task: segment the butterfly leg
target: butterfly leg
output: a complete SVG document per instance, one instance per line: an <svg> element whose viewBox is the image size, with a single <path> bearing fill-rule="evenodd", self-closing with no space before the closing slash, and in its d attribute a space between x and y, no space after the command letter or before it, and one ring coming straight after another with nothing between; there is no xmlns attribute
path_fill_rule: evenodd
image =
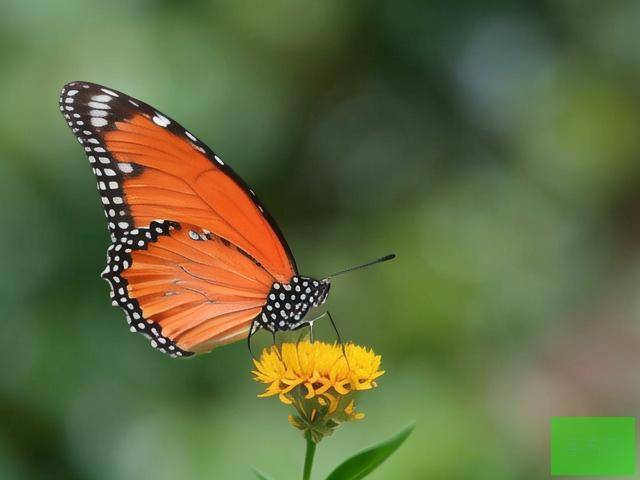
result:
<svg viewBox="0 0 640 480"><path fill-rule="evenodd" d="M304 332L302 330L301 332L298 336L296 343L296 347L297 349L298 345L301 341L304 336Z"/></svg>
<svg viewBox="0 0 640 480"><path fill-rule="evenodd" d="M260 326L259 322L255 319L254 319L250 328L249 333L247 337L247 343L248 349L251 355L254 360L257 360L256 356L253 354L251 346L251 337L259 330Z"/></svg>
<svg viewBox="0 0 640 480"><path fill-rule="evenodd" d="M339 343L340 343L345 361L346 361L349 368L350 370L350 367L347 355L346 356L346 351L345 346L341 338L341 336L333 319L329 311L325 312L328 316L331 324L332 325L337 337Z"/></svg>
<svg viewBox="0 0 640 480"><path fill-rule="evenodd" d="M314 341L313 328L314 322L318 320L328 314L325 312L311 320L307 321L302 321L294 325L289 329L293 330L297 330L307 326L309 327L309 339L312 344ZM298 338L298 344L302 336L302 335Z"/></svg>
<svg viewBox="0 0 640 480"><path fill-rule="evenodd" d="M276 332L274 329L272 332L273 348L275 351L279 359L282 361L282 357L280 352L278 348L277 349L276 338Z"/></svg>

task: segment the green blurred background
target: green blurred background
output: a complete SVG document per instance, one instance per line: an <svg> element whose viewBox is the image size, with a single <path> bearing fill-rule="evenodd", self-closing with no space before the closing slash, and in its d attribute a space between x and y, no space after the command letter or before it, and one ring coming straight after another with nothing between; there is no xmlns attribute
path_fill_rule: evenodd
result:
<svg viewBox="0 0 640 480"><path fill-rule="evenodd" d="M346 425L319 447L315 472L319 478L349 454L418 419L415 435L371 479L538 479L548 476L548 424L551 415L635 415L640 405L639 361L640 203L640 2L528 2L220 1L89 1L1 0L0 5L0 218L4 234L0 236L0 479L250 478L252 464L280 479L300 478L304 441L286 422L287 409L273 399L258 399L246 346L242 342L190 361L174 361L152 350L141 336L128 333L122 312L110 306L107 284L99 278L109 240L88 162L57 110L58 92L65 82L81 79L102 83L142 99L175 118L215 149L259 194L285 231L303 274L322 275L394 250L397 261L336 279L328 304L346 338L376 348L387 371L377 390L361 397L366 420ZM334 339L326 323L318 329L321 338Z"/></svg>

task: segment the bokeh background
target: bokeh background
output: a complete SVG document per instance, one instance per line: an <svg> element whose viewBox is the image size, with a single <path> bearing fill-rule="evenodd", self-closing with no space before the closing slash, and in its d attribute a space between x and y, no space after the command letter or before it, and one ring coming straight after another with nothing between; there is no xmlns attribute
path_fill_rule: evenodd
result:
<svg viewBox="0 0 640 480"><path fill-rule="evenodd" d="M87 1L3 0L0 7L0 222L0 479L252 478L252 464L279 479L299 479L304 441L286 422L287 409L276 401L255 398L261 387L250 380L250 358L243 342L190 361L174 361L152 350L141 336L128 333L122 312L110 306L107 285L99 278L109 240L87 160L57 110L58 91L65 82L81 79L102 83L147 101L178 120L215 149L254 187L281 225L304 273L319 276L395 250L397 261L336 279L329 305L345 337L380 351L387 372L377 390L361 398L366 420L347 425L319 446L315 472L320 479L346 456L417 419L415 434L371 479L456 478L493 479L538 479L548 476L548 424L551 415L635 415L640 407L640 301L640 81L639 2L550 2L302 1ZM324 324L318 334L330 341L334 333Z"/></svg>

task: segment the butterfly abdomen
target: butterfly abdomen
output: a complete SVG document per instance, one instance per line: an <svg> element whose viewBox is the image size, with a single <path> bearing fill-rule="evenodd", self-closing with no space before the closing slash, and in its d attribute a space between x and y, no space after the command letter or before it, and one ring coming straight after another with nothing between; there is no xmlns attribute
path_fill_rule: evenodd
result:
<svg viewBox="0 0 640 480"><path fill-rule="evenodd" d="M257 319L260 326L272 332L284 330L294 330L305 324L304 318L310 309L325 303L331 285L328 280L318 280L308 277L294 276L289 283L274 283L267 297L267 302L263 308L261 314Z"/></svg>

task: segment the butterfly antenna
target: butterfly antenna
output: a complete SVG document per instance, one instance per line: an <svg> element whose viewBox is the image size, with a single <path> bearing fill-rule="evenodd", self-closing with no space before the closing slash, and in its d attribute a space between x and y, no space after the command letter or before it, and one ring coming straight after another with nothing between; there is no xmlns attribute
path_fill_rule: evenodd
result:
<svg viewBox="0 0 640 480"><path fill-rule="evenodd" d="M325 278L328 279L349 272L359 269L367 267L394 259L396 255L392 253L384 256L375 260L340 271L332 274Z"/></svg>
<svg viewBox="0 0 640 480"><path fill-rule="evenodd" d="M347 355L346 356L346 351L344 343L342 341L341 336L337 328L337 326L332 317L329 311L325 312L329 318L330 322L332 325L342 349L342 352L346 362L349 369L350 370L350 366Z"/></svg>

